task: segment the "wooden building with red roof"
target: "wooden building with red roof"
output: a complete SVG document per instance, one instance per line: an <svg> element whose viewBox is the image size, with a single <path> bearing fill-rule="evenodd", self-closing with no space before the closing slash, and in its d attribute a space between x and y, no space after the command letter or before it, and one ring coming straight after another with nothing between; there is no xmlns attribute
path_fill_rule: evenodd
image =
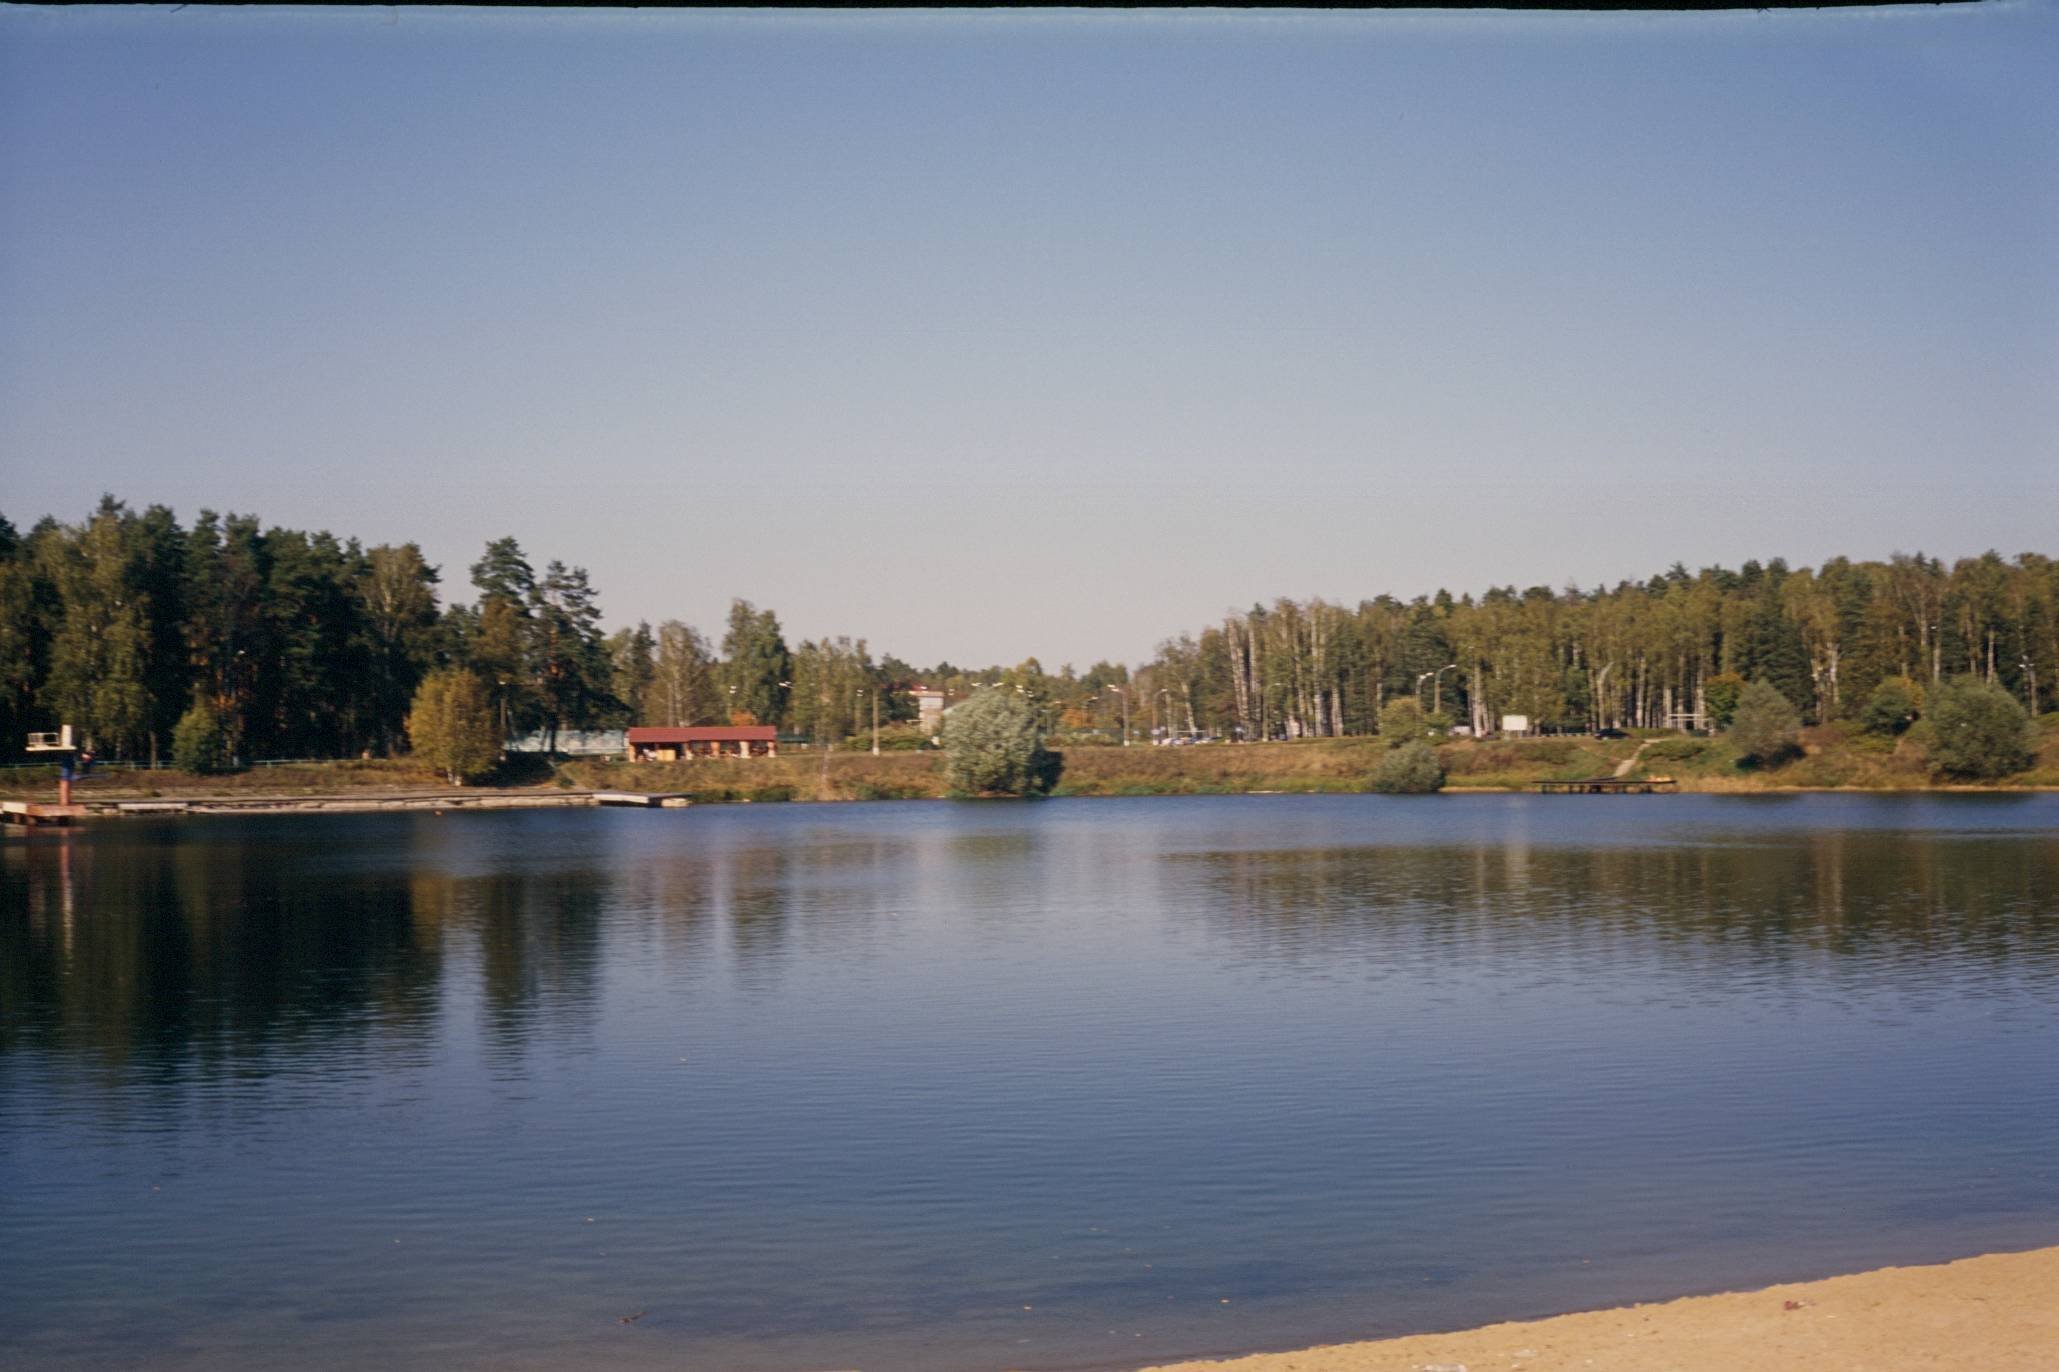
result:
<svg viewBox="0 0 2059 1372"><path fill-rule="evenodd" d="M769 757L777 755L777 730L769 725L742 726L636 727L627 731L629 761L671 761L709 757Z"/></svg>

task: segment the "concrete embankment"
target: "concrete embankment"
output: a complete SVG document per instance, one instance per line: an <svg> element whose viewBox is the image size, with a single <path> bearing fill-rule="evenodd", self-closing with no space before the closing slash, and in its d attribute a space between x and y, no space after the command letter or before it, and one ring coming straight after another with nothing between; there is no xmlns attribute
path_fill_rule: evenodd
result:
<svg viewBox="0 0 2059 1372"><path fill-rule="evenodd" d="M90 800L76 808L85 816L146 818L163 816L298 813L357 813L595 807L674 808L689 802L677 794L610 791L472 788L398 793L343 793L323 795L206 796Z"/></svg>

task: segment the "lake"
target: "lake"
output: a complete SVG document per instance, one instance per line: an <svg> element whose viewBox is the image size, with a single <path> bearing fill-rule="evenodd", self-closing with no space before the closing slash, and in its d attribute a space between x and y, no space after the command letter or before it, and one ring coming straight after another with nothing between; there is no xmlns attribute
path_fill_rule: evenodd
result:
<svg viewBox="0 0 2059 1372"><path fill-rule="evenodd" d="M1219 797L121 821L0 841L0 1344L9 1368L690 1368L721 1372L1075 1370L1448 1327L2059 1241L2059 795L2055 796Z"/></svg>

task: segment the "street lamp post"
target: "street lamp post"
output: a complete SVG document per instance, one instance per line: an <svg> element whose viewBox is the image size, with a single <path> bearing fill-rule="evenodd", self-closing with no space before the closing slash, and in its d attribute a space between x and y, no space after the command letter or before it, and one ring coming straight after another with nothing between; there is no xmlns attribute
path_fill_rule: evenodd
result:
<svg viewBox="0 0 2059 1372"><path fill-rule="evenodd" d="M1130 746L1128 696L1124 688L1117 686L1110 685L1106 689L1114 692L1120 696L1122 701L1122 746Z"/></svg>
<svg viewBox="0 0 2059 1372"><path fill-rule="evenodd" d="M1459 665L1454 662L1428 672L1419 673L1416 682L1416 692L1420 709L1422 692L1421 688L1425 680L1433 682L1433 695L1429 713L1435 714L1441 711L1441 672L1454 669Z"/></svg>
<svg viewBox="0 0 2059 1372"><path fill-rule="evenodd" d="M881 752L879 737L879 691L875 689L861 689L856 693L861 696L871 696L872 732L871 754L878 757Z"/></svg>

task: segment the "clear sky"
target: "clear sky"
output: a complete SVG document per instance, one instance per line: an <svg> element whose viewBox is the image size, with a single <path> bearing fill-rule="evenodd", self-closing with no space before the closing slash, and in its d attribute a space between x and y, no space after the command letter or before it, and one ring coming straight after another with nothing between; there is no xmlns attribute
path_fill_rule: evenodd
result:
<svg viewBox="0 0 2059 1372"><path fill-rule="evenodd" d="M2059 550L2059 7L2009 0L1988 6L1711 15L777 14L11 9L0 23L0 512L80 519L101 493L423 546L454 591L490 536L589 567L612 623L679 616L717 633L731 595L777 609L791 639L846 632L916 662L1129 659L1252 600L1605 581L1744 558Z"/></svg>

